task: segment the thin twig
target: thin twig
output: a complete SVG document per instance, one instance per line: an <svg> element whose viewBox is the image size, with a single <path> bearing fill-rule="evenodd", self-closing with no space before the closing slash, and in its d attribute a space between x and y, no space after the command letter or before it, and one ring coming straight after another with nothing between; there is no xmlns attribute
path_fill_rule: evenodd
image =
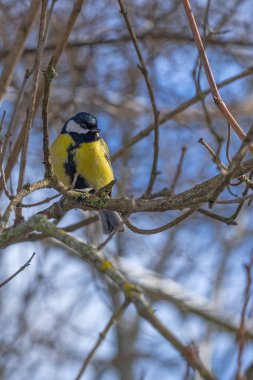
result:
<svg viewBox="0 0 253 380"><path fill-rule="evenodd" d="M230 205L228 204L237 204L253 198L253 193L250 194L245 196L241 196L234 199L226 200L218 200L217 199L216 204Z"/></svg>
<svg viewBox="0 0 253 380"><path fill-rule="evenodd" d="M1 136L0 138L0 171L2 184L5 195L6 195L10 200L12 196L11 195L7 188L5 176L5 173L3 167L3 148L4 144L2 141ZM6 112L4 109L0 124L0 135L2 132L3 126L6 113Z"/></svg>
<svg viewBox="0 0 253 380"><path fill-rule="evenodd" d="M173 179L172 182L171 186L169 190L170 193L173 194L177 185L179 178L181 174L182 168L183 163L187 149L186 145L185 147L184 145L181 150L181 154L180 157L175 174Z"/></svg>
<svg viewBox="0 0 253 380"><path fill-rule="evenodd" d="M114 232L110 233L108 237L96 248L98 251L103 249L111 240L113 237L117 232L122 231L122 228L124 228L124 223L123 221L112 231Z"/></svg>
<svg viewBox="0 0 253 380"><path fill-rule="evenodd" d="M81 11L84 1L85 0L76 0L73 5L73 7L68 20L66 24L62 29L62 36L60 40L56 46L54 51L52 55L53 59L53 67L56 68L56 66L59 60L62 53L68 42L69 38L70 35L75 23L78 16Z"/></svg>
<svg viewBox="0 0 253 380"><path fill-rule="evenodd" d="M141 229L133 225L128 219L124 219L124 222L129 229L135 233L146 235L156 234L162 232L171 228L177 225L187 218L188 217L194 212L196 211L198 207L194 207L189 210L178 217L176 218L172 221L160 227L152 229L146 230L148 229Z"/></svg>
<svg viewBox="0 0 253 380"><path fill-rule="evenodd" d="M214 163L216 163L219 169L222 170L227 170L227 167L223 164L219 158L215 153L208 143L202 138L201 137L198 141L199 143L205 147L213 159Z"/></svg>
<svg viewBox="0 0 253 380"><path fill-rule="evenodd" d="M206 216L224 223L228 225L237 225L237 221L236 223L232 215L232 217L225 217L217 214L205 209L201 208L200 207L197 211L202 214Z"/></svg>
<svg viewBox="0 0 253 380"><path fill-rule="evenodd" d="M130 300L126 299L122 305L116 311L111 317L104 329L99 335L99 337L93 348L91 350L85 359L81 368L78 374L75 378L75 380L80 380L85 370L91 361L95 353L106 337L112 326L118 322L122 315L125 311L130 303Z"/></svg>
<svg viewBox="0 0 253 380"><path fill-rule="evenodd" d="M154 92L147 68L140 48L138 42L135 32L128 16L127 9L124 0L118 0L119 5L120 7L120 11L124 19L132 41L136 51L139 61L139 65L137 65L143 76L147 87L150 100L152 107L154 118L154 149L153 162L150 177L149 183L145 194L148 195L152 192L152 189L158 174L157 168L159 151L159 119L160 113L158 110L157 106Z"/></svg>
<svg viewBox="0 0 253 380"><path fill-rule="evenodd" d="M238 216L243 206L244 202L244 200L242 200L239 204L232 216L231 219L236 220L236 219ZM246 181L246 185L245 189L242 194L242 197L245 197L248 193L248 192L251 187ZM249 175L249 179L251 180L253 176L253 172L252 171ZM252 198L248 201L251 202Z"/></svg>
<svg viewBox="0 0 253 380"><path fill-rule="evenodd" d="M12 275L0 284L0 288L2 288L4 286L15 277L20 273L26 269L30 264L32 260L35 255L35 252L34 252L28 261L22 266L21 266L19 270L17 271Z"/></svg>
<svg viewBox="0 0 253 380"><path fill-rule="evenodd" d="M61 194L57 194L51 197L48 197L43 200L33 203L28 204L20 203L19 202L18 207L26 208L30 208L42 205L48 203L57 198L61 196Z"/></svg>
<svg viewBox="0 0 253 380"><path fill-rule="evenodd" d="M63 227L62 228L63 230L67 232L71 232L75 231L80 228L84 227L90 224L98 221L99 220L99 216L97 215L93 215L95 216L92 216L79 222Z"/></svg>
<svg viewBox="0 0 253 380"><path fill-rule="evenodd" d="M13 196L11 201L7 207L3 215L1 223L1 228L5 227L8 223L11 214L16 208L23 198L35 191L42 189L51 187L51 185L48 179L43 179L43 180L36 182L32 184L28 184L28 185L23 187L15 196Z"/></svg>
<svg viewBox="0 0 253 380"><path fill-rule="evenodd" d="M95 248L99 251L101 251L109 242L110 241L111 241L113 237L116 233L118 228L120 228L122 227L120 223L120 226L117 227L117 229L113 230L112 234L111 232L110 234L100 245Z"/></svg>
<svg viewBox="0 0 253 380"><path fill-rule="evenodd" d="M204 113L207 126L211 133L217 141L218 145L218 151L220 150L222 141L223 141L222 137L217 133L212 124L212 119L207 107L205 98L201 96L202 92L200 80L201 78L202 67L201 62L199 62L199 56L197 59L197 65L199 63L197 80L194 76L194 80L196 89L196 94L199 95L200 99L200 102ZM194 70L194 74L196 77L196 74Z"/></svg>
<svg viewBox="0 0 253 380"><path fill-rule="evenodd" d="M3 161L12 133L13 128L19 108L23 95L25 90L26 84L32 72L31 70L27 69L26 69L21 87L16 101L14 107L8 127L7 132L6 132L3 144L2 155L0 158L0 163L1 167L3 165Z"/></svg>
<svg viewBox="0 0 253 380"><path fill-rule="evenodd" d="M0 135L2 132L4 121L6 114L6 110L4 110L2 116L0 124Z"/></svg>
<svg viewBox="0 0 253 380"><path fill-rule="evenodd" d="M246 285L244 293L244 301L242 309L241 316L240 326L238 334L238 347L237 368L235 380L239 380L241 379L240 372L241 374L242 356L243 352L245 343L246 336L245 331L245 327L246 313L250 298L250 294L252 282L252 276L251 272L253 265L253 254L249 263L244 265L246 273Z"/></svg>
<svg viewBox="0 0 253 380"><path fill-rule="evenodd" d="M234 156L228 168L224 173L224 174L216 188L212 191L212 194L210 194L210 207L214 207L213 206L217 199L219 195L230 182L234 175L242 160L247 152L249 146L252 142L253 138L253 124L252 124L240 147Z"/></svg>
<svg viewBox="0 0 253 380"><path fill-rule="evenodd" d="M199 31L193 14L189 0L183 0L185 10L192 32L199 54L202 65L205 71L206 77L209 84L210 88L213 98L215 104L230 124L240 139L244 140L246 136L244 132L231 113L228 109L226 105L221 97L216 83L211 69ZM253 152L253 146L251 143L248 148Z"/></svg>
<svg viewBox="0 0 253 380"><path fill-rule="evenodd" d="M212 124L212 120L206 104L205 98L204 98L200 96L200 100L203 111L205 116L206 122L207 125L211 133L217 141L218 145L217 152L219 152L220 151L223 138L217 133ZM196 64L196 68L194 70L194 78L196 89L196 93L201 95L202 91L201 86L201 80L202 66L199 55L197 58ZM206 49L207 43L207 38L208 20L211 4L211 0L208 0L207 3L204 16L203 31L203 44Z"/></svg>
<svg viewBox="0 0 253 380"><path fill-rule="evenodd" d="M0 171L2 184L5 195L11 200L12 198L12 194L8 191L5 177L5 173L3 167L3 166L0 161ZM2 144L0 140L0 156L2 156Z"/></svg>
<svg viewBox="0 0 253 380"><path fill-rule="evenodd" d="M229 122L227 126L228 127L227 136L226 151L226 157L229 164L231 161L230 155L229 152L230 148L231 132L231 128Z"/></svg>
<svg viewBox="0 0 253 380"><path fill-rule="evenodd" d="M46 45L48 37L50 25L51 24L51 20L54 8L55 5L58 0L52 0L51 3L51 5L49 10L47 14L47 18L45 30L45 45ZM46 47L45 48L46 50Z"/></svg>
<svg viewBox="0 0 253 380"><path fill-rule="evenodd" d="M209 14L211 6L211 0L208 0L207 3L204 16L203 31L203 38L205 45L206 43L208 27L208 22Z"/></svg>
<svg viewBox="0 0 253 380"><path fill-rule="evenodd" d="M44 88L44 94L42 108L43 130L43 149L44 157L45 173L45 177L49 177L53 175L52 164L51 165L50 152L49 142L48 125L48 105L50 93L51 82L54 77L55 77L56 73L53 66L53 59L51 59L46 70L44 72L45 85Z"/></svg>

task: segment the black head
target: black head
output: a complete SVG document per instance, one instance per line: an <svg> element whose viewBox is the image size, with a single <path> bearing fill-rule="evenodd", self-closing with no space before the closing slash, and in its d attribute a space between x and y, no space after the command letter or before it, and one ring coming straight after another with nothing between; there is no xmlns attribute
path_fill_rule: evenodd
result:
<svg viewBox="0 0 253 380"><path fill-rule="evenodd" d="M100 131L97 127L97 119L92 115L88 113L84 112L82 112L78 113L69 119L64 126L64 127L62 132L65 133L83 135L93 135L95 136Z"/></svg>

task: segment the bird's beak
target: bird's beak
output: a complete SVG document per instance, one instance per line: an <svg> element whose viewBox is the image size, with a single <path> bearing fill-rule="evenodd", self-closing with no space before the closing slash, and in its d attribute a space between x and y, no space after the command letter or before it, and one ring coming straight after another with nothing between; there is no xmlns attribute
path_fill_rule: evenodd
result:
<svg viewBox="0 0 253 380"><path fill-rule="evenodd" d="M100 131L100 129L96 128L94 128L89 131L92 133L99 133Z"/></svg>

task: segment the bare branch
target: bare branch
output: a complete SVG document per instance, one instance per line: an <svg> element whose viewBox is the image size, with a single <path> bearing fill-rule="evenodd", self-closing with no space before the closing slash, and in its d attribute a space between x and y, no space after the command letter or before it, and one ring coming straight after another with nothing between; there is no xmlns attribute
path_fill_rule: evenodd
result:
<svg viewBox="0 0 253 380"><path fill-rule="evenodd" d="M223 164L219 158L215 153L208 143L202 138L201 137L198 141L201 145L205 147L213 159L213 162L217 164L218 168L221 170L227 170L227 167Z"/></svg>
<svg viewBox="0 0 253 380"><path fill-rule="evenodd" d="M78 222L61 228L67 232L71 232L75 231L80 228L85 227L88 225L98 221L99 220L99 216L97 215L95 215Z"/></svg>
<svg viewBox="0 0 253 380"><path fill-rule="evenodd" d="M171 194L173 194L177 185L179 178L181 174L182 168L183 163L187 149L187 147L183 146L181 150L181 153L180 157L175 174L173 179L172 182L171 186L169 190Z"/></svg>
<svg viewBox="0 0 253 380"><path fill-rule="evenodd" d="M34 252L28 261L22 266L21 266L19 270L17 271L12 275L4 281L1 283L0 284L0 288L2 288L4 286L20 273L26 269L30 264L32 260L35 255L35 252Z"/></svg>
<svg viewBox="0 0 253 380"><path fill-rule="evenodd" d="M200 207L197 211L202 214L208 217L219 221L224 223L228 225L232 225L236 226L237 224L236 220L235 222L233 215L232 217L225 217L217 214L205 209L201 208Z"/></svg>
<svg viewBox="0 0 253 380"><path fill-rule="evenodd" d="M118 322L124 312L127 308L130 302L129 300L125 300L123 304L116 311L111 317L104 329L99 335L99 337L96 343L85 359L85 360L78 374L75 379L76 380L80 380L85 370L91 361L94 355L101 344L106 337L109 331L112 327L112 326Z"/></svg>
<svg viewBox="0 0 253 380"><path fill-rule="evenodd" d="M124 0L118 0L121 12L123 16L128 30L137 54L140 63L138 66L145 80L149 95L153 111L154 119L154 132L155 130L154 139L154 151L153 162L150 177L149 183L147 189L145 193L146 195L150 195L157 176L159 174L157 168L159 149L159 112L157 106L154 92L147 68L135 33L129 18L128 15Z"/></svg>
<svg viewBox="0 0 253 380"><path fill-rule="evenodd" d="M44 72L45 84L44 89L44 93L42 109L43 129L43 147L44 157L45 173L45 177L49 177L53 175L52 164L51 165L50 152L49 142L48 127L48 104L50 93L50 88L52 79L55 77L56 73L53 67L53 59L51 59L46 70Z"/></svg>
<svg viewBox="0 0 253 380"><path fill-rule="evenodd" d="M1 180L3 184L3 188L6 196L10 199L11 199L11 195L8 190L7 187L5 178L5 174L4 172L2 162L3 164L3 148L4 144L1 138L0 139L0 168ZM0 135L2 132L3 126L6 113L6 112L4 109L0 124Z"/></svg>
<svg viewBox="0 0 253 380"><path fill-rule="evenodd" d="M55 199L60 197L61 195L62 194L57 194L51 197L48 197L40 201L33 203L27 204L19 203L19 207L28 208L30 208L42 205L50 202Z"/></svg>
<svg viewBox="0 0 253 380"><path fill-rule="evenodd" d="M163 125L166 122L182 112L199 101L200 99L205 97L211 93L211 90L206 90L201 93L197 95L182 103L176 108L174 110L165 112L160 115L159 126ZM116 160L124 154L126 150L127 150L142 139L146 137L151 133L154 128L154 124L153 123L138 133L126 142L123 147L116 152L112 157L112 161ZM217 84L217 88L222 88L228 85L253 73L253 67L250 67L242 72Z"/></svg>
<svg viewBox="0 0 253 380"><path fill-rule="evenodd" d="M66 211L77 207L81 209L118 211L124 214L129 214L139 212L162 212L172 210L181 210L185 208L189 208L210 202L210 195L224 177L220 174L181 193L173 195L169 194L167 189L156 194L156 196L162 197L162 199L146 199L110 198L103 199L91 194L84 194L80 192L66 189L65 195L66 196L61 203L61 209ZM234 178L236 178L247 172L252 170L253 166L253 160L249 160L244 162L241 166L237 168L234 174ZM47 209L42 212L49 217L53 217L58 211L59 205L55 203ZM238 199L235 203L234 200L228 201L218 201L215 203L223 204L238 203L243 199ZM61 191L58 187L52 185L55 189L59 189Z"/></svg>
<svg viewBox="0 0 253 380"><path fill-rule="evenodd" d="M238 136L241 140L245 139L246 135L229 110L224 102L221 97L212 72L205 50L192 10L190 4L190 0L183 0L185 10L192 32L197 48L199 52L201 62L205 71L206 76L210 87L210 90L213 96L214 102L223 115L227 120ZM249 146L250 151L253 152L253 147L251 143Z"/></svg>
<svg viewBox="0 0 253 380"><path fill-rule="evenodd" d="M43 180L30 184L24 185L22 189L14 196L13 196L11 201L4 213L1 222L1 228L5 228L8 223L10 217L12 212L13 212L24 197L30 194L35 191L46 188L50 188L50 183L47 179L43 179Z"/></svg>
<svg viewBox="0 0 253 380"><path fill-rule="evenodd" d="M253 254L249 263L244 265L246 273L246 285L244 295L244 301L242 309L241 316L240 326L238 334L238 352L237 363L236 380L240 380L241 378L241 372L242 358L245 342L246 336L245 331L245 327L246 313L250 298L251 294L250 294L252 282L252 275L251 273L253 265Z"/></svg>
<svg viewBox="0 0 253 380"><path fill-rule="evenodd" d="M198 208L199 206L192 208L183 214L173 220L173 221L166 224L160 227L152 229L146 230L148 229L142 229L138 228L131 223L130 222L129 220L125 219L124 218L124 222L129 229L135 233L145 235L150 235L159 233L169 229L177 225L194 213Z"/></svg>
<svg viewBox="0 0 253 380"><path fill-rule="evenodd" d="M29 78L32 73L33 72L27 69L24 75L23 81L16 101L8 127L7 132L6 132L3 144L2 153L0 157L0 165L2 168L3 164L4 156L5 156L7 149L12 133L14 125L21 101L25 90L26 84ZM3 174L1 180L0 182L3 181ZM4 186L4 182L2 185Z"/></svg>
<svg viewBox="0 0 253 380"><path fill-rule="evenodd" d="M109 277L121 290L127 299L134 304L140 316L147 320L187 361L191 367L196 369L205 380L215 380L216 378L208 368L203 364L198 355L192 348L183 344L156 316L150 304L149 304L140 288L129 282L121 272L116 269L110 261L101 257L97 251L92 247L86 244L85 244L57 228L53 223L50 223L46 217L42 215L37 215L30 218L30 220L15 227L16 235L24 228L29 229L34 229L52 237L57 240L63 243L81 258L86 261L100 272Z"/></svg>
<svg viewBox="0 0 253 380"><path fill-rule="evenodd" d="M213 191L210 200L210 206L212 207L216 200L219 195L230 182L233 177L234 179L234 175L242 160L247 152L249 146L252 142L253 138L253 123L248 132L239 149L233 158L227 170L223 170L224 173L220 181L217 185L217 186Z"/></svg>
<svg viewBox="0 0 253 380"><path fill-rule="evenodd" d="M239 328L234 322L235 317L234 313L228 314L224 311L217 308L217 305L210 300L190 291L179 283L171 279L162 277L160 274L139 265L135 262L132 262L128 259L122 257L113 259L113 264L126 275L129 279L142 288L143 288L146 294L156 300L165 300L172 303L184 313L192 313L207 321L212 323L217 327L225 330L231 333L238 334ZM252 329L253 321L251 320L244 329L247 339L253 340L253 334Z"/></svg>

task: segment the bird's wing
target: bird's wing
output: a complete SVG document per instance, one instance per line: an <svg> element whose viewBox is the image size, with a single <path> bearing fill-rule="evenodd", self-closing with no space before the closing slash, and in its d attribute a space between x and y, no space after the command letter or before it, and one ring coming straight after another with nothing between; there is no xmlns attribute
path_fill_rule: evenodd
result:
<svg viewBox="0 0 253 380"><path fill-rule="evenodd" d="M73 168L68 169L69 163L69 149L74 143L71 137L67 134L60 134L55 140L51 146L51 158L54 172L58 179L62 182L68 187L71 183L72 174L71 172Z"/></svg>
<svg viewBox="0 0 253 380"><path fill-rule="evenodd" d="M104 152L105 156L107 160L110 164L111 166L111 162L109 149L105 141L101 138L101 145Z"/></svg>

